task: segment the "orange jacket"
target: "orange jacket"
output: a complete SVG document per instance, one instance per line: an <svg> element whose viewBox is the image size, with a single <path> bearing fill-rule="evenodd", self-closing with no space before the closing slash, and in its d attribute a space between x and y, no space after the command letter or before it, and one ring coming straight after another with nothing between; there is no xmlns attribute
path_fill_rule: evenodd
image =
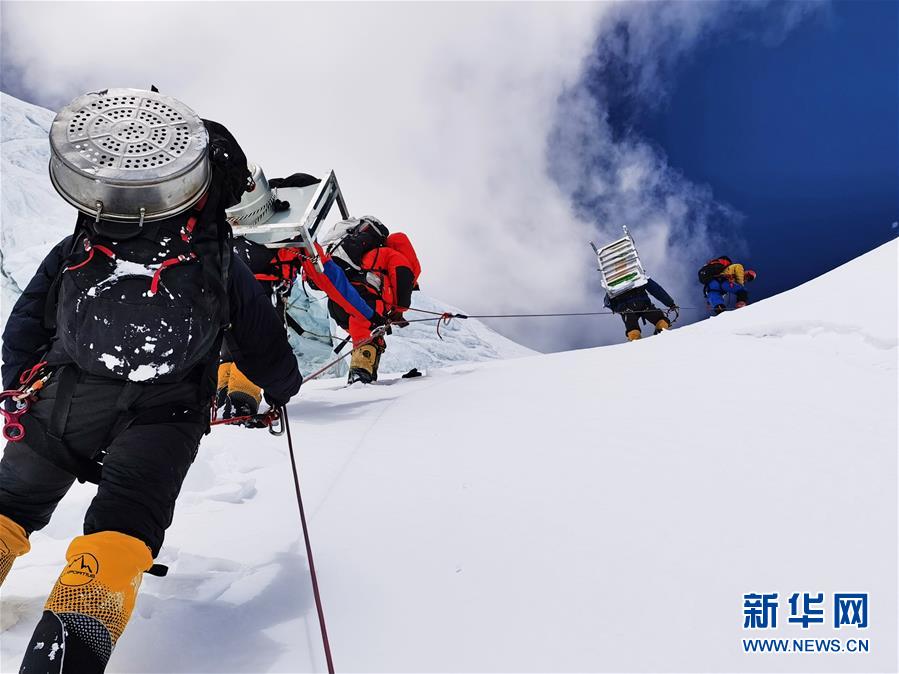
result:
<svg viewBox="0 0 899 674"><path fill-rule="evenodd" d="M362 269L375 275L376 281L370 277L366 286L375 290L388 308L387 310L395 309L401 312L406 311L411 303L411 293L416 284L421 271L421 267L415 251L408 237L403 233L398 232L388 236L384 246L371 250L363 256L361 265Z"/></svg>

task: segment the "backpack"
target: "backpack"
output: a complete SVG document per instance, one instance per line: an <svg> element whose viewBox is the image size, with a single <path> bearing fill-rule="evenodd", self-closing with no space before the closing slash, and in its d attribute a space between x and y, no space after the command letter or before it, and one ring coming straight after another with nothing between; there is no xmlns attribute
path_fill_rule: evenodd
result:
<svg viewBox="0 0 899 674"><path fill-rule="evenodd" d="M228 276L231 256L231 237L223 209L237 203L248 184L249 174L245 155L227 129L213 122L205 122L210 136L209 150L212 178L208 192L191 211L143 225L122 235L125 230L79 213L70 255L65 259L47 301L53 300L57 343L79 368L91 374L120 380L161 383L180 381L199 364L217 356L222 332L229 322Z"/></svg>
<svg viewBox="0 0 899 674"><path fill-rule="evenodd" d="M358 220L353 219L340 222L331 230L325 240L321 242L325 250L344 271L351 281L363 280L366 270L362 269L362 260L365 254L374 249L384 246L389 235L389 231L385 225L375 218L367 215Z"/></svg>
<svg viewBox="0 0 899 674"><path fill-rule="evenodd" d="M698 270L698 281L704 285L721 275L724 271L731 263L730 258L723 257L710 260L702 267Z"/></svg>

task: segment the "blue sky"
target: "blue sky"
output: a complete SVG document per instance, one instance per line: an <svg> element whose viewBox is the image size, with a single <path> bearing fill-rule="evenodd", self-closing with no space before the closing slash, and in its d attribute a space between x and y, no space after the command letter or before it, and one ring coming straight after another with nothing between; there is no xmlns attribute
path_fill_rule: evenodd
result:
<svg viewBox="0 0 899 674"><path fill-rule="evenodd" d="M715 198L743 214L740 229L748 249L744 257L760 274L753 289L756 298L778 293L821 274L895 237L899 206L899 2L836 1L779 37L759 37L767 15L745 16L738 25L700 43L668 73L667 97L655 106L628 95L611 96L608 119L617 136L636 134L655 145L667 158L670 166L695 183L710 185ZM620 93L621 71L605 68L596 74L595 89ZM722 248L721 253L741 254Z"/></svg>

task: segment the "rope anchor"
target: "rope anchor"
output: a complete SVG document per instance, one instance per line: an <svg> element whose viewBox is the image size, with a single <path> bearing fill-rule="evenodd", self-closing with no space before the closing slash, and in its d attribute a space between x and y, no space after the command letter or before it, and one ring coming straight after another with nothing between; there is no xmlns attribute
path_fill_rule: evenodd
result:
<svg viewBox="0 0 899 674"><path fill-rule="evenodd" d="M466 315L460 314L456 314L449 312L444 312L438 319L436 328L437 336L443 341L443 337L440 331L441 326L449 326L451 322L454 318L459 318L463 319L468 318Z"/></svg>

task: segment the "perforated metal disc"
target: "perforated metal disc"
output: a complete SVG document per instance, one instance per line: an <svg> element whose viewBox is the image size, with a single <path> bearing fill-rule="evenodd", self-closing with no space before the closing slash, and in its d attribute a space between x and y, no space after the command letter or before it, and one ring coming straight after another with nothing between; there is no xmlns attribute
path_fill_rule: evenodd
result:
<svg viewBox="0 0 899 674"><path fill-rule="evenodd" d="M260 166L251 164L249 167L255 187L252 191L245 192L242 196L240 202L234 206L226 210L226 216L234 227L255 226L266 222L274 215L274 203L275 197Z"/></svg>
<svg viewBox="0 0 899 674"><path fill-rule="evenodd" d="M176 99L153 92L131 89L110 89L103 92L86 94L76 99L58 114L51 128L51 178L61 195L83 211L95 212L97 202L101 202L104 217L123 219L138 218L143 207L145 218L165 217L191 206L208 186L209 172L207 155L208 135L202 121L194 111Z"/></svg>

